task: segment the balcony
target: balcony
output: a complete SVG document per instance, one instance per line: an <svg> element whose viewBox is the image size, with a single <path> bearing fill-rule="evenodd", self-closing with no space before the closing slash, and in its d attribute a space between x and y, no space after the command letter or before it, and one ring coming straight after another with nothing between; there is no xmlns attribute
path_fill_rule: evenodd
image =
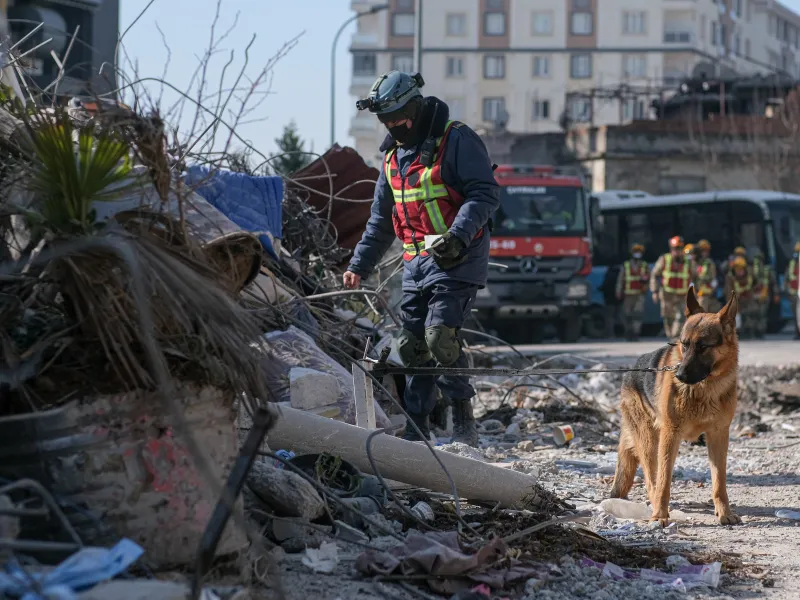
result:
<svg viewBox="0 0 800 600"><path fill-rule="evenodd" d="M357 32L353 34L351 41L351 48L373 48L379 46L379 39L377 33Z"/></svg>
<svg viewBox="0 0 800 600"><path fill-rule="evenodd" d="M682 44L684 45L693 43L694 39L694 32L687 30L670 30L664 32L663 40L665 44Z"/></svg>

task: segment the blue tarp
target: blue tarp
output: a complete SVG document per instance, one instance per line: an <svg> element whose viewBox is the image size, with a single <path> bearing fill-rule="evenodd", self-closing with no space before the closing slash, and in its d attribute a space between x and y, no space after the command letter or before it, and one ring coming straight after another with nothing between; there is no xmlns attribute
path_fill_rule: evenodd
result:
<svg viewBox="0 0 800 600"><path fill-rule="evenodd" d="M189 168L185 178L186 183L191 186L198 185L196 192L240 227L257 235L265 250L275 257L276 255L267 233L278 239L282 239L282 205L284 190L284 184L282 178L274 176L260 177L225 171L214 171L202 166L194 166Z"/></svg>

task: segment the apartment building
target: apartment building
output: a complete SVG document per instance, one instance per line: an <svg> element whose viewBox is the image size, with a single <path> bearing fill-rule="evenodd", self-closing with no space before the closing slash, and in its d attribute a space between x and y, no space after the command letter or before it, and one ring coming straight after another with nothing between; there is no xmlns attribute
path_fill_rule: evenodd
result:
<svg viewBox="0 0 800 600"><path fill-rule="evenodd" d="M450 106L452 116L477 128L504 129L516 133L534 133L558 130L565 115L572 122L590 121L601 126L650 117L650 102L667 94L686 77L727 73L755 74L782 71L800 78L800 16L774 0L503 0L422 0L422 43L421 70L426 80L426 94L443 98ZM416 0L390 0L388 10L360 18L351 45L353 64L351 95L364 97L378 74L393 69L412 70ZM377 150L384 133L371 115L355 113L349 129L359 153L373 162L380 158ZM385 2L378 0L351 0L352 9L358 13Z"/></svg>

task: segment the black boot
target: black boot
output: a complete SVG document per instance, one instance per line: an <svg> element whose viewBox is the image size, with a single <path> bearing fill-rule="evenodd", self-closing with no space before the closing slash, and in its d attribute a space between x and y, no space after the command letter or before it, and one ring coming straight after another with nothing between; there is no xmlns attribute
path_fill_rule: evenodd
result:
<svg viewBox="0 0 800 600"><path fill-rule="evenodd" d="M430 427L428 415L416 415L409 412L408 414L413 422L417 426L424 437L425 440L430 440ZM409 422L406 426L405 434L401 438L407 441L418 442L420 443L423 439Z"/></svg>
<svg viewBox="0 0 800 600"><path fill-rule="evenodd" d="M453 437L451 442L459 442L474 447L478 446L478 438L477 427L474 418L471 402L468 398L467 400L452 400L453 414Z"/></svg>

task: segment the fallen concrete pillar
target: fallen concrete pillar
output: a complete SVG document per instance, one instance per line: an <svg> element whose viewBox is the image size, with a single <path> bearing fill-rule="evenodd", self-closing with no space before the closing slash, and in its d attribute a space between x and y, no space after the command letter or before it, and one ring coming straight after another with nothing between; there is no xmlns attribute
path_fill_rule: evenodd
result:
<svg viewBox="0 0 800 600"><path fill-rule="evenodd" d="M283 448L302 454L328 452L349 461L364 472L373 473L365 450L367 438L371 431L283 406L275 427L267 434L271 448ZM489 464L442 451L435 451L447 468L456 484L459 495L463 498L501 504L504 508L523 504L526 497L534 493L535 477L499 468ZM451 488L442 468L424 445L405 441L391 435L380 434L371 442L371 450L381 475L387 478L444 493L451 493Z"/></svg>

